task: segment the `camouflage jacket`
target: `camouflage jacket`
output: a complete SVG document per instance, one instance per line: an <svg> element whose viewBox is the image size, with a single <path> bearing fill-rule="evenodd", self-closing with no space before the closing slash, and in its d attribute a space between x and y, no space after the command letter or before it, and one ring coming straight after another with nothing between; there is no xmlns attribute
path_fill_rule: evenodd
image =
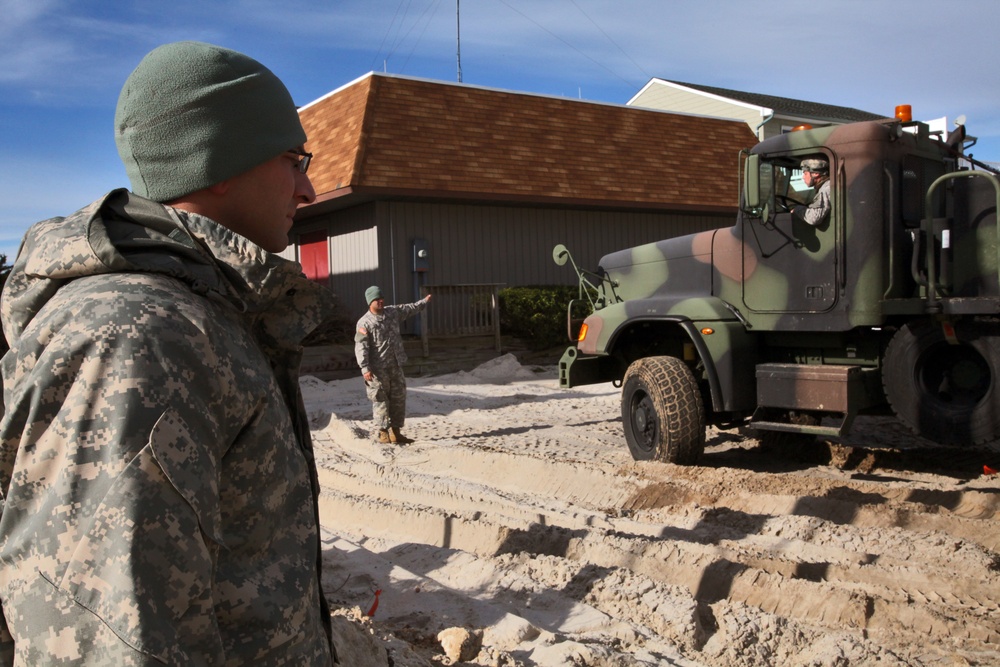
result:
<svg viewBox="0 0 1000 667"><path fill-rule="evenodd" d="M808 205L796 206L793 210L794 214L810 225L815 226L819 226L829 217L831 205L830 187L830 183L829 179L825 179L816 192Z"/></svg>
<svg viewBox="0 0 1000 667"><path fill-rule="evenodd" d="M299 265L273 255L206 218L166 207L119 189L69 217L43 221L29 229L2 295L2 325L12 348L2 361L5 413L0 424L0 600L8 632L3 661L29 665L330 665L329 613L319 585L318 480L298 383L301 339L329 313L329 293L302 277Z"/></svg>
<svg viewBox="0 0 1000 667"><path fill-rule="evenodd" d="M407 357L400 332L400 323L424 309L428 302L427 298L413 303L385 306L381 315L376 315L369 310L358 320L355 338L355 348L356 360L362 371L362 374L384 368L392 364L401 366L407 361Z"/></svg>

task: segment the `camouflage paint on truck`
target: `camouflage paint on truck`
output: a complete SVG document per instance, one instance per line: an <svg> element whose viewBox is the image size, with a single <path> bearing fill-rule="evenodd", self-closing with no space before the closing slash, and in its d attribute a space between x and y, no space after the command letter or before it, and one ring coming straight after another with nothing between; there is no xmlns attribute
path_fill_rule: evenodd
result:
<svg viewBox="0 0 1000 667"><path fill-rule="evenodd" d="M674 238L607 254L594 274L580 271L582 297L586 281L598 292L580 339L560 360L560 383L565 387L609 381L623 384L622 408L626 437L634 457L692 463L702 450L704 423L725 424L747 420L762 429L809 434L843 434L858 413L892 409L917 433L942 442L968 443L1000 438L1000 355L997 203L1000 199L1000 180L961 155L965 128L946 138L931 134L925 124L887 120L794 132L761 142L745 156L741 212L734 227ZM801 160L819 158L829 163L831 210L826 221L814 227L787 210L794 203L806 203L811 193L799 181ZM572 258L560 245L553 256L561 264ZM701 430L694 442L680 442L681 434ZM819 425L822 417L838 417L837 425ZM676 408L698 402L699 410Z"/></svg>

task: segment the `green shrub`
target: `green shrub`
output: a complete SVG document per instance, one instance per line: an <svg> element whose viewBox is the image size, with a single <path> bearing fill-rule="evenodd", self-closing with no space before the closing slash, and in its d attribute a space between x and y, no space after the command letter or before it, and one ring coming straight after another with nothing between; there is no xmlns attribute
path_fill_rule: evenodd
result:
<svg viewBox="0 0 1000 667"><path fill-rule="evenodd" d="M567 332L567 308L571 300L576 299L579 293L577 286L523 286L500 289L499 302L501 332L505 335L516 337L533 349L546 349L570 344ZM579 304L574 310L574 318L582 319L589 311L589 306Z"/></svg>

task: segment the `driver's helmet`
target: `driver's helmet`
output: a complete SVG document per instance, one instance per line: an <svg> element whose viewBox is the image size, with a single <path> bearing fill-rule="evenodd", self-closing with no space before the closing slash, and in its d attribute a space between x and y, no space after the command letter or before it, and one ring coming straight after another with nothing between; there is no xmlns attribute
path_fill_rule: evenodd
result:
<svg viewBox="0 0 1000 667"><path fill-rule="evenodd" d="M810 158L801 161L800 165L803 171L808 171L824 175L828 175L829 167L828 162L825 160Z"/></svg>

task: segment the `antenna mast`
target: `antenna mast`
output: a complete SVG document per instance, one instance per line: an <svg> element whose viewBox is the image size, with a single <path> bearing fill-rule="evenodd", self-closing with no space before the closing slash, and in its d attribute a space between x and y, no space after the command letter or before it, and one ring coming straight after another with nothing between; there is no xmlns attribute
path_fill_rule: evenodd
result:
<svg viewBox="0 0 1000 667"><path fill-rule="evenodd" d="M456 0L456 25L457 47L457 79L460 84L462 81L461 53L460 36L460 0Z"/></svg>

